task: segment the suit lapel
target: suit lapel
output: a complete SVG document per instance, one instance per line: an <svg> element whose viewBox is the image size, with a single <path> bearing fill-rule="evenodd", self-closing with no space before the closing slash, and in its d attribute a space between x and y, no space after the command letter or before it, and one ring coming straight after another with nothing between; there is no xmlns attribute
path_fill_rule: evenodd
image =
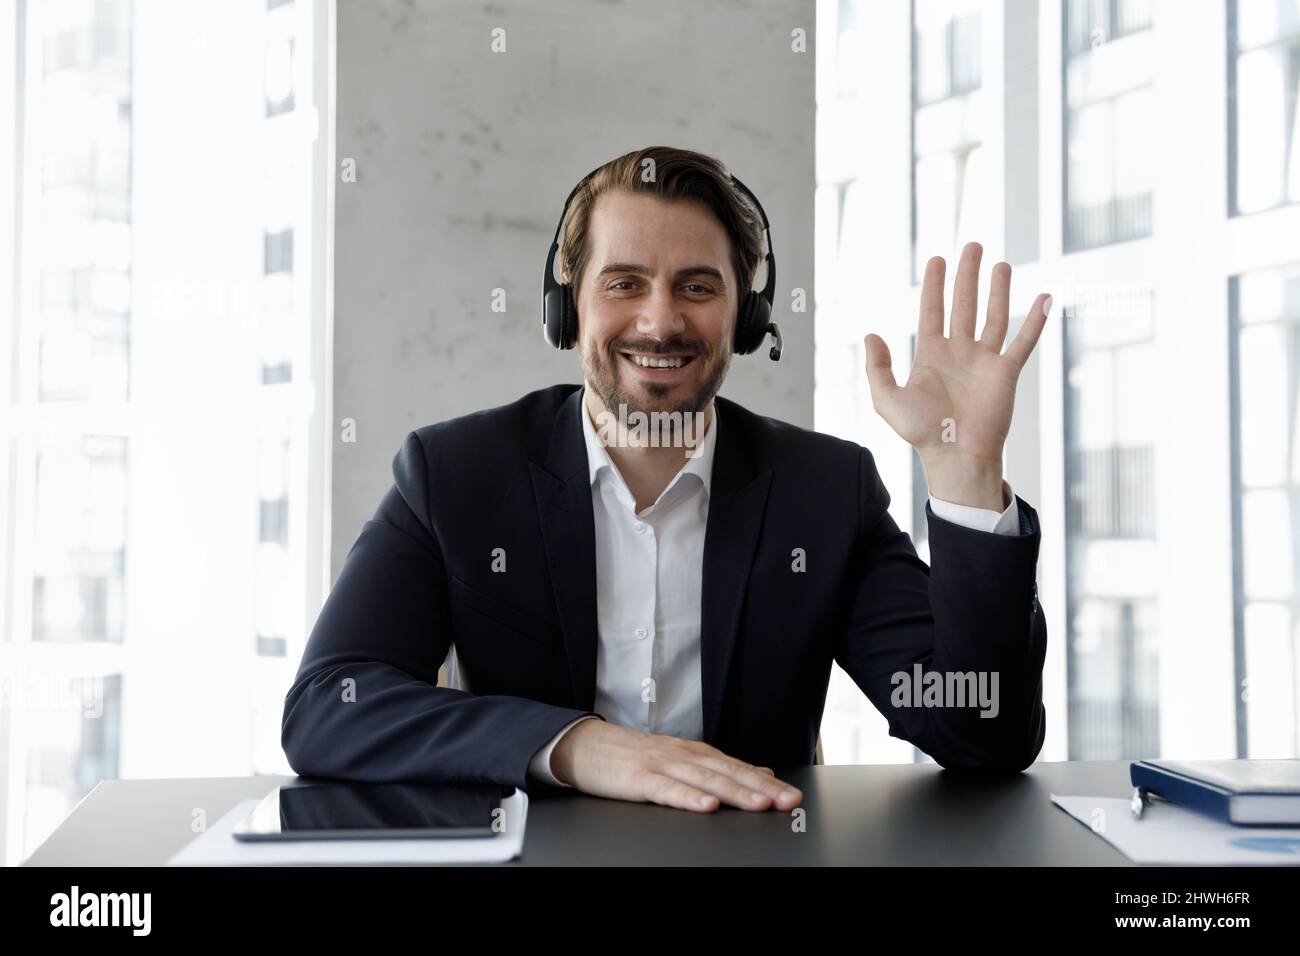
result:
<svg viewBox="0 0 1300 956"><path fill-rule="evenodd" d="M765 511L772 475L771 468L756 469L749 455L751 439L747 412L738 405L721 399L715 400L715 412L721 405L726 424L720 428L714 457L703 564L701 623L701 669L704 741L719 747L721 710L746 588Z"/></svg>
<svg viewBox="0 0 1300 956"><path fill-rule="evenodd" d="M566 648L575 708L587 710L594 709L597 651L597 621L594 519L586 451L580 418L582 389L578 388L562 405L554 423L545 467L529 462L549 570Z"/></svg>
<svg viewBox="0 0 1300 956"><path fill-rule="evenodd" d="M718 746L722 704L747 584L764 516L772 475L771 468L756 469L750 457L751 432L744 408L720 399L714 409L725 408L727 424L720 429L715 449L703 563L701 622L701 682L704 740ZM598 640L594 517L581 419L581 387L566 399L556 416L545 466L530 461L531 476L554 594L565 643L575 707L589 711L594 707Z"/></svg>

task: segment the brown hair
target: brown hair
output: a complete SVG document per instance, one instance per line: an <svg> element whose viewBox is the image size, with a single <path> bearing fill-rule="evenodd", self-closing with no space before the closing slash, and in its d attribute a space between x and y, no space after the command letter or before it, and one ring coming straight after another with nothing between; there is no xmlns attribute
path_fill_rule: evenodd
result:
<svg viewBox="0 0 1300 956"><path fill-rule="evenodd" d="M701 202L711 210L723 226L730 240L732 266L740 286L738 297L741 302L751 287L763 253L763 228L760 216L748 197L732 183L729 173L719 160L701 153L672 147L654 146L631 151L604 164L578 189L571 200L560 239L559 254L563 276L569 279L576 298L589 258L590 215L597 199L605 193L620 190L635 194L648 194L663 200L687 200ZM647 181L642 177L645 168L653 170L653 178Z"/></svg>

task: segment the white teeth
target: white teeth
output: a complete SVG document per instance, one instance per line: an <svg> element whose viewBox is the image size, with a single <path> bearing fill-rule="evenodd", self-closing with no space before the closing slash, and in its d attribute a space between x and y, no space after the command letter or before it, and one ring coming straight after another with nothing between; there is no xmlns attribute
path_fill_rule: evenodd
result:
<svg viewBox="0 0 1300 956"><path fill-rule="evenodd" d="M685 361L683 357L663 358L655 358L636 355L629 356L635 364L644 367L669 368L677 368L682 366Z"/></svg>

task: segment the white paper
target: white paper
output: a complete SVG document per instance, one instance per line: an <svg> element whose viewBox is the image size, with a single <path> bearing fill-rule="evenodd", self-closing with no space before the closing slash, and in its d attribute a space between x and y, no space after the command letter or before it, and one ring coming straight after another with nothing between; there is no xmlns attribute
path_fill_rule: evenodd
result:
<svg viewBox="0 0 1300 956"><path fill-rule="evenodd" d="M1228 865L1300 865L1300 828L1250 827L1236 826L1162 800L1148 804L1141 818L1133 817L1129 799L1052 795L1052 802L1138 864L1209 866Z"/></svg>
<svg viewBox="0 0 1300 956"><path fill-rule="evenodd" d="M232 835L233 828L261 802L261 798L244 800L169 860L166 865L234 866L303 864L328 865L475 863L499 863L514 859L522 853L528 798L523 790L516 787L512 795L503 799L504 830L496 836L477 838L295 840L291 841L238 841Z"/></svg>

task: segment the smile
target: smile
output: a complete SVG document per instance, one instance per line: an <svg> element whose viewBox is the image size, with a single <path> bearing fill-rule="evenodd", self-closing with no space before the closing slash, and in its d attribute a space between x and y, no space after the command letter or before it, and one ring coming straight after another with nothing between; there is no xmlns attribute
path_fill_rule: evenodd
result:
<svg viewBox="0 0 1300 956"><path fill-rule="evenodd" d="M692 355L660 356L621 352L620 355L638 368L649 369L680 369L689 364L696 357Z"/></svg>
<svg viewBox="0 0 1300 956"><path fill-rule="evenodd" d="M637 352L618 352L627 362L634 365L644 375L655 377L668 376L694 362L695 355L642 355Z"/></svg>

